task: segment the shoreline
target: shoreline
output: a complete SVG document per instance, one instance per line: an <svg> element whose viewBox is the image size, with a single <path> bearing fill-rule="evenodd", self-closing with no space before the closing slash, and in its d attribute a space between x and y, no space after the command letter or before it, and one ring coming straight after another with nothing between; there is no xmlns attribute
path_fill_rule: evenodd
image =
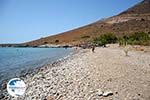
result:
<svg viewBox="0 0 150 100"><path fill-rule="evenodd" d="M37 73L32 76L28 75L24 80L27 86L26 92L23 97L16 98L12 98L12 100L68 100L93 100L97 99L110 100L110 99L117 100L121 100L125 99L129 100L136 99L144 100L149 99L150 95L149 96L150 85L149 87L150 69L150 52L138 51L133 50L129 51L129 56L125 56L123 49L119 47L115 44L116 45L111 45L107 48L97 47L93 54L90 49L82 49L72 54L66 58L52 64L41 67L37 72ZM8 94L6 98L6 100L10 98ZM110 93L112 95L106 95L106 93ZM105 92L106 97L102 96Z"/></svg>
<svg viewBox="0 0 150 100"><path fill-rule="evenodd" d="M0 86L2 82L11 78L21 76L19 75L34 71L33 69L44 66L46 64L50 64L57 61L58 60L68 55L72 52L73 49L71 48L66 49L64 48L21 48L15 47L17 48L12 47L2 48L0 46L0 51L2 55L1 64L0 69L1 67L0 80ZM29 52L33 52L34 53L30 56ZM40 57L35 57L38 56L39 56L40 54ZM59 54L60 51L61 54ZM12 71L13 69L15 71ZM56 55L55 53L56 50ZM27 53L28 55L25 54ZM36 58L31 58L34 57ZM13 73L16 72L15 74ZM9 53L10 51L10 55ZM52 55L51 53L52 51ZM54 52L54 56L53 54ZM15 54L15 58L14 56ZM12 70L10 70L11 68ZM58 51L58 54L57 52ZM24 60L21 60L22 59Z"/></svg>
<svg viewBox="0 0 150 100"><path fill-rule="evenodd" d="M77 51L76 53L73 49L71 52L71 53L66 56L65 56L62 58L60 58L57 60L47 64L45 64L36 68L30 69L26 71L27 70L24 70L18 74L18 78L22 79L23 80L27 80L27 78L32 77L42 71L48 69L46 68L51 68L56 66L66 60L71 56L77 53ZM0 99L2 99L6 100L11 97L7 92L6 87L7 83L9 79L2 80L2 83L0 85L1 85L0 88Z"/></svg>

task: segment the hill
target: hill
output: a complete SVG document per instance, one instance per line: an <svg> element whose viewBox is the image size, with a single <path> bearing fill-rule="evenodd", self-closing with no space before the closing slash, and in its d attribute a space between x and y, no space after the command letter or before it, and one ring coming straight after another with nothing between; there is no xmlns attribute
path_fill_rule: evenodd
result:
<svg viewBox="0 0 150 100"><path fill-rule="evenodd" d="M62 33L60 33L56 35L50 36L36 40L25 43L23 44L31 46L47 44L79 44L82 42L86 42L91 40L103 34L109 33L113 33L117 35L117 36L128 35L132 34L136 32L143 32L150 33L150 0L145 0L141 2L123 12L117 15L106 19L100 20L96 22L79 28Z"/></svg>

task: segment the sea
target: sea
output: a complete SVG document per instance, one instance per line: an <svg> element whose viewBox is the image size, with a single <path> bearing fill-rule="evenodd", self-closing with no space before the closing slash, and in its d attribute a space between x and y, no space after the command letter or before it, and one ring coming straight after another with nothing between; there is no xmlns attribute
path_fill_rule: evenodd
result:
<svg viewBox="0 0 150 100"><path fill-rule="evenodd" d="M10 47L6 48L0 48L0 83L1 85L2 81L7 79L8 80L12 78L14 78L21 74L22 72L30 70L43 66L43 65L52 63L60 59L65 57L71 53L72 51L72 49L70 48L64 49L66 48L13 48Z"/></svg>

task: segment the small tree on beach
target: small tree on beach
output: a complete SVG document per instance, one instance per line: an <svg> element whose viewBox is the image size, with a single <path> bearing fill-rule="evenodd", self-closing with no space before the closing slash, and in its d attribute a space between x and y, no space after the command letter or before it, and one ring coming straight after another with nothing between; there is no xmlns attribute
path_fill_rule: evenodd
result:
<svg viewBox="0 0 150 100"><path fill-rule="evenodd" d="M124 48L125 57L126 56L128 56L129 48L128 49L127 44Z"/></svg>

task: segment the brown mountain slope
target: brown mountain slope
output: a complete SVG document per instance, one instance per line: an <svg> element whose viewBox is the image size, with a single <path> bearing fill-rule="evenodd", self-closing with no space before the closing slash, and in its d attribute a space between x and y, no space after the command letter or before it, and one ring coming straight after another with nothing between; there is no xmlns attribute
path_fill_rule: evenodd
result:
<svg viewBox="0 0 150 100"><path fill-rule="evenodd" d="M134 14L132 13L141 14L150 13L150 0L145 0L140 3L131 8L130 8L122 13L120 14Z"/></svg>
<svg viewBox="0 0 150 100"><path fill-rule="evenodd" d="M109 32L117 34L119 36L125 34L131 34L135 32L145 32L150 33L150 0L145 0L140 3L132 7L116 16L111 17L104 20L101 20L83 27L66 32L55 35L29 42L28 42L24 44L32 46L36 45L49 44L77 44L82 42L91 40L96 37L101 35L102 34L109 33Z"/></svg>

